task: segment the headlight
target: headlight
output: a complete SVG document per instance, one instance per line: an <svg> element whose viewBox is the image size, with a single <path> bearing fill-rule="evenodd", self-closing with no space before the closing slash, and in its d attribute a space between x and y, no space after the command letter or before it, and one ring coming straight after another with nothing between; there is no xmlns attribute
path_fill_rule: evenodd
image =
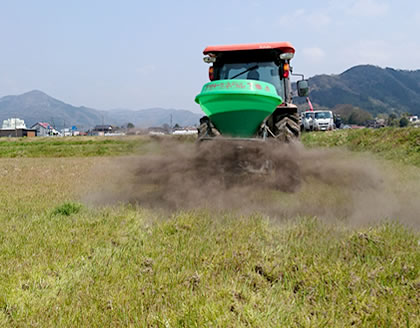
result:
<svg viewBox="0 0 420 328"><path fill-rule="evenodd" d="M294 57L294 53L283 53L281 54L280 55L280 59L285 60L290 60Z"/></svg>

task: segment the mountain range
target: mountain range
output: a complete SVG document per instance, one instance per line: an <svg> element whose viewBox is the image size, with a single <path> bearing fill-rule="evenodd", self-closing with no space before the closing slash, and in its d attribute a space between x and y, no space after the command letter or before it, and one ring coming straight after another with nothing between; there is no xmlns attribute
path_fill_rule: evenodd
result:
<svg viewBox="0 0 420 328"><path fill-rule="evenodd" d="M310 98L315 107L333 108L338 105L347 104L363 109L374 115L381 113L398 113L408 112L415 115L420 115L420 70L411 71L377 67L372 65L362 65L353 67L338 75L319 75L309 78ZM100 124L109 124L121 126L130 122L139 127L162 126L163 124L196 125L202 115L187 110L154 108L140 110L118 109L106 111L85 107L76 107L49 96L41 91L35 90L20 95L0 97L0 121L14 117L24 119L28 128L37 122L47 122L58 128L76 125L83 131ZM304 98L294 98L295 101L302 109L306 107Z"/></svg>
<svg viewBox="0 0 420 328"><path fill-rule="evenodd" d="M0 124L6 119L16 117L24 120L28 128L37 122L47 122L59 129L75 125L81 130L86 130L96 125L109 124L121 126L128 123L132 123L137 127L144 128L154 126L161 126L166 123L175 125L186 126L197 124L202 115L185 110L155 108L139 110L116 109L108 111L98 110L86 107L76 107L51 97L43 92L38 90L34 90L21 95L11 96L7 96L0 98Z"/></svg>
<svg viewBox="0 0 420 328"><path fill-rule="evenodd" d="M317 75L309 79L310 93L310 98L313 104L322 107L331 108L341 104L349 104L363 109L369 112L373 115L380 113L399 113L408 112L416 115L420 115L420 70L411 71L405 70L399 70L391 68L382 68L371 65L360 65L351 68L338 75ZM302 104L305 100L296 98L296 102Z"/></svg>

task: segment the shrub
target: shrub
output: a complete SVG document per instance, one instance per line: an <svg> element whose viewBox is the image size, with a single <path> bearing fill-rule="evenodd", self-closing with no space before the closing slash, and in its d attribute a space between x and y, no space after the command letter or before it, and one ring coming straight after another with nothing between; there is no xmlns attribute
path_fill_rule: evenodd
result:
<svg viewBox="0 0 420 328"><path fill-rule="evenodd" d="M407 127L409 123L409 121L406 117L402 117L399 121L399 126L402 127Z"/></svg>

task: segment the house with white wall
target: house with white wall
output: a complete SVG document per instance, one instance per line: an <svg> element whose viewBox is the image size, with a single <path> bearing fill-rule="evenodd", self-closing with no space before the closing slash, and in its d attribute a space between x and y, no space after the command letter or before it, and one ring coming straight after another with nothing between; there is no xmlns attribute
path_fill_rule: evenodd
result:
<svg viewBox="0 0 420 328"><path fill-rule="evenodd" d="M8 119L3 121L2 128L2 129L6 130L15 129L26 129L26 126L24 120L17 118L10 118Z"/></svg>
<svg viewBox="0 0 420 328"><path fill-rule="evenodd" d="M59 131L55 130L49 123L43 122L38 122L32 126L31 129L35 129L37 132L37 136L43 137L48 136L54 136L61 135Z"/></svg>

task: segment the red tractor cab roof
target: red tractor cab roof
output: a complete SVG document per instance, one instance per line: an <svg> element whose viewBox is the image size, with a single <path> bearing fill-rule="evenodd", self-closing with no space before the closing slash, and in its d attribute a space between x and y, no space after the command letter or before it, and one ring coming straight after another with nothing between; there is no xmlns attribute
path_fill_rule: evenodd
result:
<svg viewBox="0 0 420 328"><path fill-rule="evenodd" d="M211 54L215 54L225 52L244 51L267 50L276 50L282 53L295 53L294 47L288 42L267 42L269 43L246 44L226 45L212 46L208 46L203 52L204 55Z"/></svg>

